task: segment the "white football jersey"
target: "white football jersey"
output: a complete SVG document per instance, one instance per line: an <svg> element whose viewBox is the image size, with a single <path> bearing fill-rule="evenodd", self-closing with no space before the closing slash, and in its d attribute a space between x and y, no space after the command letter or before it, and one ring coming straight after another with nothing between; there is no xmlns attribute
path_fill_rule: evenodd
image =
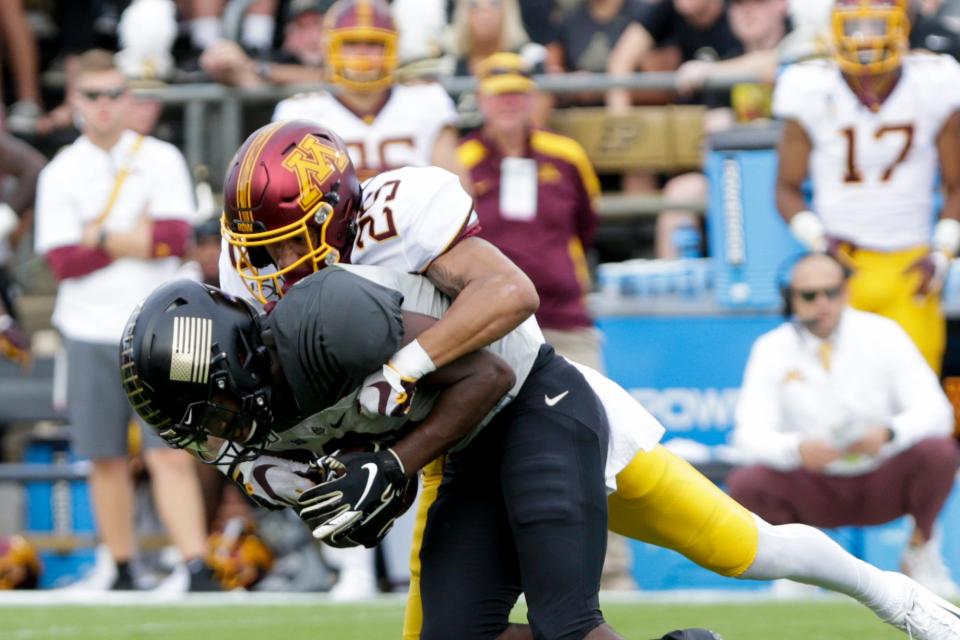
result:
<svg viewBox="0 0 960 640"><path fill-rule="evenodd" d="M457 175L437 167L410 167L381 173L362 184L362 202L357 224L357 233L350 259L351 263L384 266L411 273L424 273L432 262L454 244L461 234L478 220L471 196L464 191Z"/></svg>
<svg viewBox="0 0 960 640"><path fill-rule="evenodd" d="M281 101L275 109L273 120L305 119L317 122L337 133L345 142L361 181L382 171L407 166L426 166L432 164L432 150L439 133L446 127L456 125L457 115L453 101L440 84L394 85L387 101L375 117L369 120L357 115L331 94L327 92L301 94Z"/></svg>
<svg viewBox="0 0 960 640"><path fill-rule="evenodd" d="M410 413L404 417L368 416L359 410L358 396L361 389L357 388L331 406L311 416L299 424L276 435L269 448L276 450L302 446L320 451L326 443L350 433L380 434L399 430L406 422L422 420L432 410L437 394L430 390L418 391L414 396ZM505 360L515 374L515 385L474 430L470 437L464 438L452 450L462 448L508 403L518 394L537 358L543 338L536 321L532 317L505 336L489 345L488 349ZM441 317L451 305L450 300L425 278L391 269L365 265L338 265L338 267L385 287L400 292L403 296L402 309L437 318Z"/></svg>
<svg viewBox="0 0 960 640"><path fill-rule="evenodd" d="M421 274L461 236L477 219L470 196L463 190L456 175L438 167L410 167L382 173L362 184L363 200L358 219L358 232L350 258L351 264L379 266L403 273ZM627 392L602 374L576 364L604 406L610 426L610 439L605 476L609 490L616 490L616 476L639 450L651 450L663 436L664 427ZM231 265L224 240L220 261L221 287L229 293L249 299L250 294ZM545 339L532 316L517 329L525 343L534 336L538 347ZM525 378L527 371L515 371L518 380ZM526 357L522 348L515 356Z"/></svg>
<svg viewBox="0 0 960 640"><path fill-rule="evenodd" d="M861 103L845 81L836 64L829 59L804 62L787 67L776 83L773 108L775 116L799 122L811 140L810 173L814 193L813 210L821 217L828 234L870 249L895 250L929 243L933 217L932 202L938 166L937 136L950 115L960 108L960 65L951 56L919 53L904 56L901 79L876 113Z"/></svg>

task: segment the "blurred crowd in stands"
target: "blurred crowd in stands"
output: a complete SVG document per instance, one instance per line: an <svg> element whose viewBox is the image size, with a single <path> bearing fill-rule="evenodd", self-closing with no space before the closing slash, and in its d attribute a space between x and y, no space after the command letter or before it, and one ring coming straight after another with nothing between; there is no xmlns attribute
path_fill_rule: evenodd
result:
<svg viewBox="0 0 960 640"><path fill-rule="evenodd" d="M630 105L701 104L709 108L702 122L706 133L770 116L770 82L736 84L732 89L704 90L707 77L754 78L771 82L780 64L824 52L823 34L831 3L827 0L396 0L391 3L400 35L396 53L400 81L415 82L472 74L478 61L497 51L517 51L531 66L534 74L631 73L635 71L677 71L676 91L630 91L542 93L534 121L546 126L555 108L607 105L612 113L623 113ZM118 62L128 76L153 89L165 83L218 83L240 87L310 84L325 80L323 19L333 0L259 0L239 3L217 0L138 0L139 12L125 12L130 0L80 0L76 2L13 0L1 8L4 128L27 139L48 156L77 135L76 115L67 98L74 81L77 53L96 47L119 51ZM698 172L628 168L601 176L604 192L659 193L668 201L687 202L703 200L707 181ZM676 230L698 226L696 213L667 206L656 224L632 225L629 244L598 238L606 260L640 256L676 257ZM912 45L938 52L960 54L960 3L950 0L927 0L913 3ZM180 121L170 108L157 134L177 144L184 143ZM477 126L476 99L470 91L455 97L465 125ZM248 111L243 127L250 132L269 118L269 110ZM231 4L249 5L245 13L237 14ZM144 109L159 108L144 101Z"/></svg>

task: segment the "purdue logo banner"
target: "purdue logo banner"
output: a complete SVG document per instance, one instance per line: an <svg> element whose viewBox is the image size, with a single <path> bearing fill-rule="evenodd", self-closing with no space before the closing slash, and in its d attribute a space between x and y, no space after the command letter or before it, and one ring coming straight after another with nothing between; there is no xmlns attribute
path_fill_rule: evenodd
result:
<svg viewBox="0 0 960 640"><path fill-rule="evenodd" d="M211 356L212 320L208 318L188 317L174 317L171 356L171 361L169 377L171 381L176 381L198 383L207 383Z"/></svg>

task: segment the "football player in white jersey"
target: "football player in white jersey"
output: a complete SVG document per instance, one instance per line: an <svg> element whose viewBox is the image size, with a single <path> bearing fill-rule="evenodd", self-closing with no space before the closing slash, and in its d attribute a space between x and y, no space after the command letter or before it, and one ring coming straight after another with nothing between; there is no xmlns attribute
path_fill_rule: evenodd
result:
<svg viewBox="0 0 960 640"><path fill-rule="evenodd" d="M459 167L455 151L457 140L456 123L457 115L453 101L440 84L432 83L401 85L395 83L398 35L389 7L381 0L339 0L325 15L326 58L329 80L339 89L336 94L325 91L296 95L277 104L272 120L306 119L316 121L338 132L347 145L361 181L385 170L407 166L436 165L467 176Z"/></svg>
<svg viewBox="0 0 960 640"><path fill-rule="evenodd" d="M327 11L324 28L328 80L337 87L337 92L321 91L293 96L280 102L275 109L273 120L305 119L315 121L333 129L344 139L360 179L364 180L386 170L407 166L437 165L461 174L464 186L469 184L468 172L461 169L456 157L457 132L455 126L457 115L453 101L440 84L432 83L405 85L395 83L395 73L398 63L398 31L389 7L381 0L340 0ZM340 566L340 579L334 588L333 598L354 599L369 595L374 591L373 554L357 550L333 552L330 559ZM399 581L404 578L405 562L394 565L392 558L406 558L409 548L396 544L397 532L386 544L388 563Z"/></svg>
<svg viewBox="0 0 960 640"><path fill-rule="evenodd" d="M230 245L233 268L220 271L223 289L269 305L293 281L335 262L377 265L424 275L454 302L441 319L396 353L382 369L364 382L371 390L387 385L396 391L385 403L363 405L368 412L387 414L403 410L415 394L417 380L461 356L491 344L527 320L539 302L527 277L495 248L473 235L478 227L469 196L459 188L456 176L436 168L410 168L386 172L358 186L344 145L333 132L308 122L272 123L251 135L232 160L224 188L225 208L222 229ZM882 572L849 555L818 530L802 525L771 526L749 512L682 460L656 444L664 429L619 386L590 369L580 368L604 406L611 428L608 458L609 487L609 527L618 533L679 551L702 566L726 576L750 579L789 578L842 592L861 601L883 619L919 638L960 638L960 620L952 608L899 574ZM405 622L404 639L418 638L420 629L419 554L411 557L411 592ZM442 459L424 468L416 545L426 523L429 507L442 475Z"/></svg>
<svg viewBox="0 0 960 640"><path fill-rule="evenodd" d="M776 191L777 206L796 237L812 251L834 250L855 271L850 283L850 300L853 307L891 317L909 333L932 368L939 373L945 344L945 323L938 296L951 259L960 247L960 67L950 56L907 52L909 28L906 0L837 0L832 13L834 52L832 59L801 62L786 69L776 83L773 112L784 121ZM934 226L933 205L938 167L943 184L944 198L939 220ZM812 207L804 200L803 184L808 175L813 187Z"/></svg>

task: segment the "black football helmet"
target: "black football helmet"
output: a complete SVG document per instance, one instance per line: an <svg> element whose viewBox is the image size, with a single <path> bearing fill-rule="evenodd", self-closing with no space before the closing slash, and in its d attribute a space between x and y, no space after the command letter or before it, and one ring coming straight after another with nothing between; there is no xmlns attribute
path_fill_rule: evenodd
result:
<svg viewBox="0 0 960 640"><path fill-rule="evenodd" d="M126 323L120 349L120 367L123 387L135 411L172 447L191 449L207 462L217 462L229 454L235 457L241 452L254 456L263 448L271 429L271 358L261 336L260 317L249 304L216 288L190 280L177 280L159 287L138 306Z"/></svg>

